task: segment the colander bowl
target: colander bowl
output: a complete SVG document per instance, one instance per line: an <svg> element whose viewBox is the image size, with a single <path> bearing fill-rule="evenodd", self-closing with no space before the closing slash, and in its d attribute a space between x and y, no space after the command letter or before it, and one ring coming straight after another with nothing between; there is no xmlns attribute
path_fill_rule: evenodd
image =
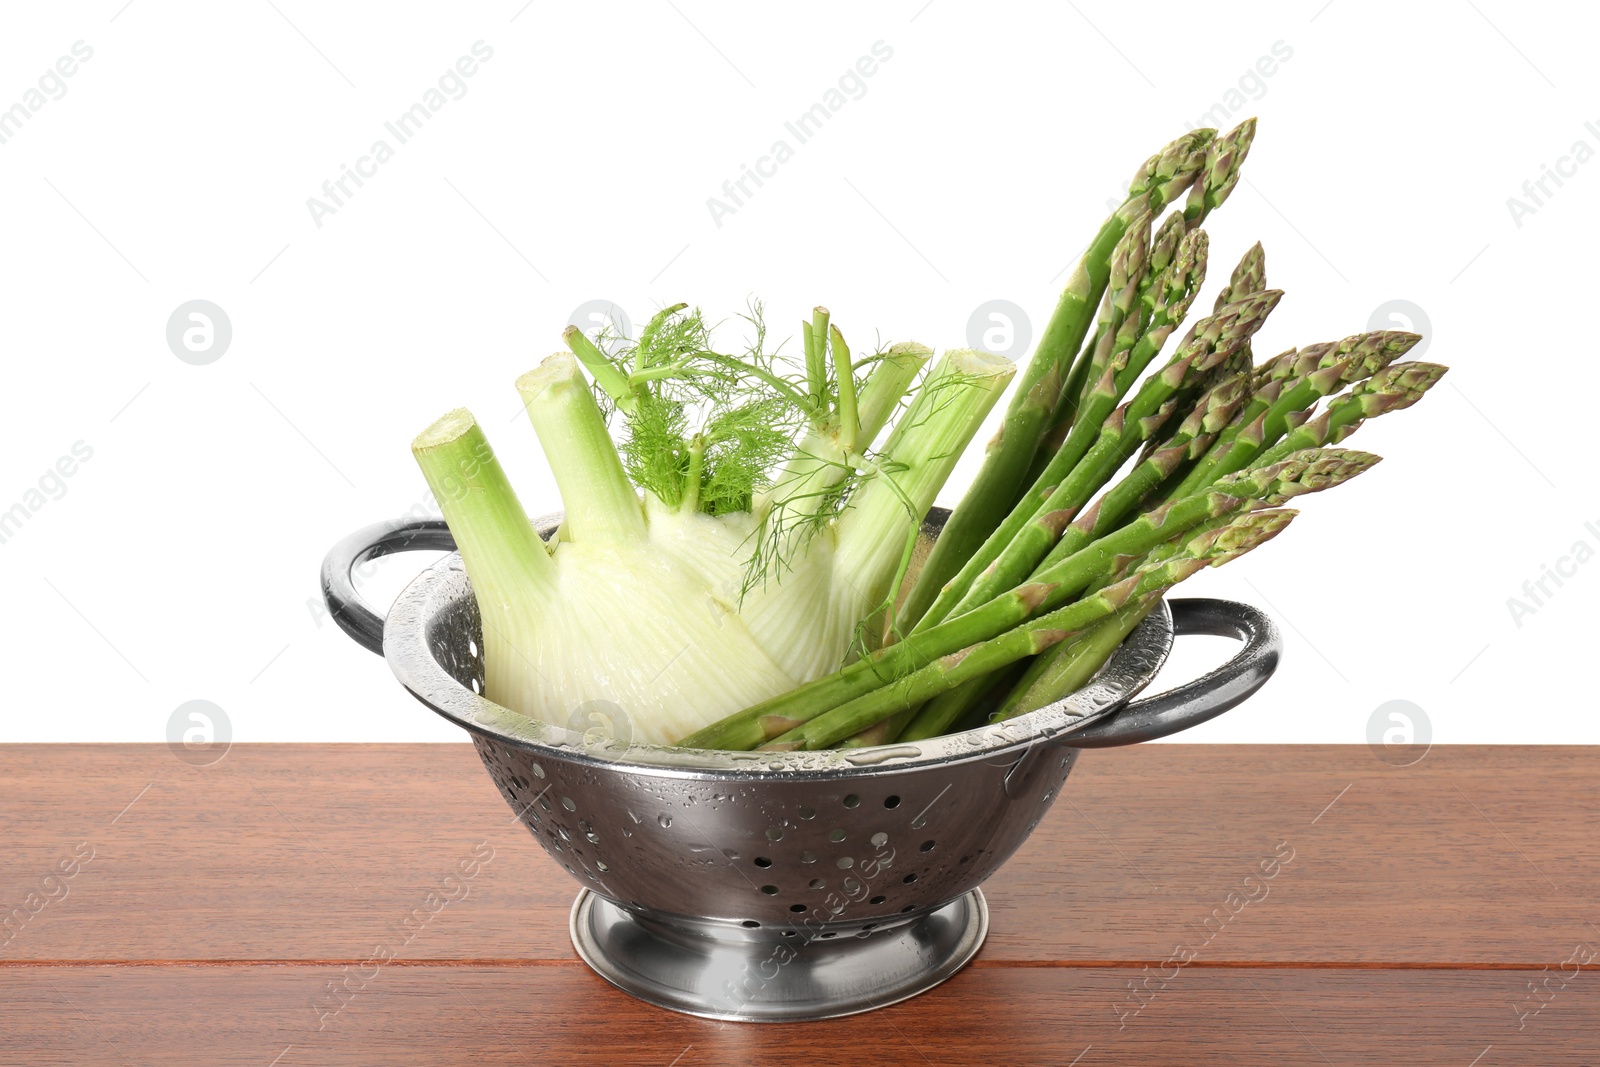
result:
<svg viewBox="0 0 1600 1067"><path fill-rule="evenodd" d="M976 954L987 932L988 916L980 885L1020 847L1059 794L1081 749L1129 744L1177 732L1236 706L1264 684L1279 660L1279 638L1271 621L1251 606L1216 600L1175 600L1155 611L1135 630L1087 686L1047 707L1008 722L912 744L807 753L732 753L630 744L591 732L583 708L565 725L534 721L483 698L480 615L459 555L447 555L411 581L382 619L356 593L351 572L370 558L397 551L455 547L439 520L401 520L361 529L334 548L323 564L323 588L334 619L360 644L385 656L395 676L420 702L466 729L503 797L540 845L580 886L569 929L578 955L612 984L655 1005L700 1016L745 1021L817 1019L871 1010L918 994L950 977ZM1159 670L1177 633L1232 635L1244 643L1232 660L1198 680L1153 698L1133 700ZM936 537L948 513L935 508L924 525L924 548ZM547 536L560 517L539 524Z"/></svg>

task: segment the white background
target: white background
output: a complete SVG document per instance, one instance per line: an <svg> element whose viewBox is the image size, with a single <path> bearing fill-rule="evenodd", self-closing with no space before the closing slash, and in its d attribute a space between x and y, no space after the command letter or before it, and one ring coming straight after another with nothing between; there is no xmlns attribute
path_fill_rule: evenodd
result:
<svg viewBox="0 0 1600 1067"><path fill-rule="evenodd" d="M532 513L559 505L510 383L558 343L575 307L611 300L639 319L678 299L730 316L760 295L783 335L813 303L827 303L849 337L964 345L969 315L991 298L1016 302L1042 327L1065 271L1142 159L1232 95L1228 118L1262 117L1243 185L1211 223L1214 282L1253 240L1266 243L1269 283L1289 293L1257 342L1258 355L1360 331L1391 300L1423 309L1430 358L1455 370L1421 406L1368 425L1351 443L1389 458L1357 483L1311 502L1288 537L1184 590L1259 603L1285 624L1286 663L1262 695L1183 740L1364 742L1374 708L1400 698L1423 708L1435 742L1600 742L1590 684L1600 560L1583 564L1519 621L1506 602L1581 542L1600 550L1600 503L1594 490L1594 208L1600 162L1585 162L1536 206L1521 189L1583 141L1600 150L1594 18L1575 5L1475 3L1003 4L943 0L789 7L682 0L621 4L330 5L103 0L92 4L7 6L0 27L0 109L19 102L79 40L94 53L0 148L1 511L20 501L81 440L93 453L0 547L5 699L0 740L163 740L174 707L198 697L224 708L236 740L459 740L320 613L316 580L322 553L350 529L409 510L426 496L408 439L444 409L465 403L483 420ZM319 228L306 201L360 157L479 40L494 51L450 101ZM718 226L706 202L759 157L880 40L893 54L775 176ZM193 367L167 348L167 317L192 298L225 308L234 337L217 362ZM1221 658L1224 642L1197 639L1173 663L1174 677ZM423 561L406 556L367 586L388 597ZM1276 44L1291 57L1253 74ZM1514 220L1509 196L1536 208Z"/></svg>

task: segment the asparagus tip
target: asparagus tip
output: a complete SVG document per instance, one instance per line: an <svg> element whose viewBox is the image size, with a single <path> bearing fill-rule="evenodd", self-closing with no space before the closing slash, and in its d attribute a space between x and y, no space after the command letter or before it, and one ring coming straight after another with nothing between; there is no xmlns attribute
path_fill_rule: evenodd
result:
<svg viewBox="0 0 1600 1067"><path fill-rule="evenodd" d="M1300 514L1292 509L1276 509L1252 514L1242 521L1224 529L1209 555L1208 564L1213 567L1222 565L1259 547L1279 535Z"/></svg>

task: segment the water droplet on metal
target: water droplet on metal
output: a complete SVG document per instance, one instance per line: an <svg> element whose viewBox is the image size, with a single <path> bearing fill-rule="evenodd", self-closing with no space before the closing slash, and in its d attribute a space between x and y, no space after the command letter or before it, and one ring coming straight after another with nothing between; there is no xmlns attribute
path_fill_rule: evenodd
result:
<svg viewBox="0 0 1600 1067"><path fill-rule="evenodd" d="M923 753L919 746L908 744L847 751L842 755L845 761L858 766L867 766L876 765L894 759L910 759L920 757Z"/></svg>

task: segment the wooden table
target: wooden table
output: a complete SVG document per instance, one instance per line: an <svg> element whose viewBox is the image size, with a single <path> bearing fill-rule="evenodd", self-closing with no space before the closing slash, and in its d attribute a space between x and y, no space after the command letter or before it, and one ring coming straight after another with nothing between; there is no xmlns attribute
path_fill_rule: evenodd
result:
<svg viewBox="0 0 1600 1067"><path fill-rule="evenodd" d="M0 745L0 900L10 917L0 949L0 1065L30 1064L372 1064L839 1065L913 1063L1100 1067L1113 1064L1600 1064L1600 792L1594 748L1439 747L1408 768L1388 767L1363 746L1148 746L1085 753L1051 816L986 890L993 915L988 941L974 964L935 991L876 1013L823 1023L756 1026L703 1021L651 1008L611 988L576 960L565 927L575 886L515 824L470 747L466 745L237 745L216 765L194 769L160 745ZM475 877L445 882L475 856Z"/></svg>

